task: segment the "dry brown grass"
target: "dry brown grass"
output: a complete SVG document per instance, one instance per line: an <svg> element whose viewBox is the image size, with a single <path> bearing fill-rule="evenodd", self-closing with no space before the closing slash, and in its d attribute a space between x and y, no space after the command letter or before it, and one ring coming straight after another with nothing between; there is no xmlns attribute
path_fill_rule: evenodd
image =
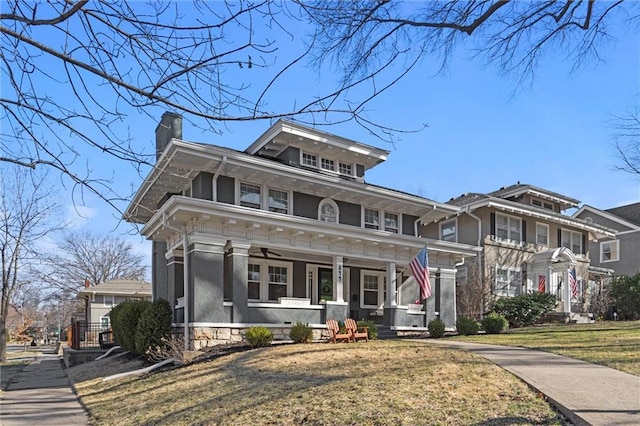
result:
<svg viewBox="0 0 640 426"><path fill-rule="evenodd" d="M161 424L288 424L387 425L560 424L558 417L542 396L534 392L515 377L483 359L466 352L452 350L420 342L398 341L374 341L370 343L283 345L241 352L177 369L156 373L142 379L128 378L104 383L99 376L76 383L78 394L89 410L92 424L100 425Z"/></svg>

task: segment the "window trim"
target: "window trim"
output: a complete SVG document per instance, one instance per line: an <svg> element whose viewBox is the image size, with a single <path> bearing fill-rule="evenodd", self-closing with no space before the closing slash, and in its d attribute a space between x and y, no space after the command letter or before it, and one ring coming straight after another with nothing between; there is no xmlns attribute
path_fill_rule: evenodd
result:
<svg viewBox="0 0 640 426"><path fill-rule="evenodd" d="M502 267L496 264L495 271L495 276L493 282L493 295L500 297L513 297L521 294L522 290L522 285L523 273L520 268L516 268ZM508 283L506 287L506 294L501 290L498 289L498 279L500 270L507 271L507 278L509 279ZM512 288L511 273L518 273L520 277L520 282L516 283L514 294L513 295L508 291Z"/></svg>
<svg viewBox="0 0 640 426"><path fill-rule="evenodd" d="M457 217L452 219L440 222L439 227L439 239L443 241L456 242L457 244L458 240L458 228ZM454 225L454 231L453 235L454 237L453 241L449 240L445 240L443 236L443 227L449 223L453 223Z"/></svg>
<svg viewBox="0 0 640 426"><path fill-rule="evenodd" d="M615 262L620 260L620 241L621 240L617 239L616 240L612 240L604 241L600 242L600 263L604 263ZM617 246L615 251L616 257L611 259L607 260L604 259L604 249L605 245L613 245ZM613 253L613 250L610 250L611 253Z"/></svg>
<svg viewBox="0 0 640 426"><path fill-rule="evenodd" d="M234 205L249 208L265 211L272 213L284 214L291 215L293 210L292 209L293 196L292 191L270 186L265 184L258 184L250 181L236 180L235 196ZM260 208L246 206L242 206L240 198L241 194L241 184L249 185L260 188ZM270 193L271 190L282 192L287 194L287 211L286 213L271 211L269 203Z"/></svg>
<svg viewBox="0 0 640 426"><path fill-rule="evenodd" d="M237 205L242 207L251 208L258 210L263 210L264 206L263 198L264 194L263 185L256 184L248 181L237 181L237 186L236 195ZM241 188L243 184L248 185L259 188L260 190L259 202L260 204L258 208L247 206L242 206L241 193Z"/></svg>
<svg viewBox="0 0 640 426"><path fill-rule="evenodd" d="M536 245L540 245L549 247L550 246L549 242L550 234L550 229L549 225L541 222L536 222L536 232L535 241ZM538 240L538 226L542 226L546 228L546 243L540 243Z"/></svg>
<svg viewBox="0 0 640 426"><path fill-rule="evenodd" d="M402 214L398 212L390 210L378 209L372 208L362 205L361 208L361 228L371 230L383 231L399 235L402 235ZM366 226L365 217L365 211L367 210L374 211L378 213L378 228L370 228ZM397 216L397 232L388 230L385 223L386 214L392 214Z"/></svg>
<svg viewBox="0 0 640 426"><path fill-rule="evenodd" d="M385 290L386 281L386 271L380 271L361 269L360 274L359 296L361 309L373 309L378 310L384 306L386 289ZM378 305L368 305L364 303L365 301L364 295L365 291L364 286L364 275L374 276L378 276L378 282L377 297Z"/></svg>
<svg viewBox="0 0 640 426"><path fill-rule="evenodd" d="M561 247L569 248L574 254L579 255L583 254L585 248L582 244L583 234L580 232L576 231L566 228L560 228L560 241L558 242L558 246ZM579 236L578 241L580 249L579 252L575 252L573 248L573 236L575 235ZM569 247L566 247L563 243L564 232L570 232L570 238Z"/></svg>
<svg viewBox="0 0 640 426"><path fill-rule="evenodd" d="M380 230L381 228L380 223L381 211L379 210L370 208L363 206L362 215L362 227L366 229L376 230ZM377 213L377 219L378 223L376 224L372 222L367 222L366 219L366 215L367 211L373 212ZM371 226L366 226L369 225Z"/></svg>
<svg viewBox="0 0 640 426"><path fill-rule="evenodd" d="M303 166L315 168L319 168L319 157L318 155L313 153L305 152L301 150L300 153L300 164ZM306 155L310 157L313 157L315 164L309 164L304 161L304 156Z"/></svg>
<svg viewBox="0 0 640 426"><path fill-rule="evenodd" d="M352 177L354 176L355 164L341 161L338 161L338 173L341 175ZM350 173L348 173L341 171L342 166L348 166L350 169Z"/></svg>
<svg viewBox="0 0 640 426"><path fill-rule="evenodd" d="M521 217L495 212L495 237L500 240L510 241L514 241L518 243L522 243L523 241L522 236L523 238L523 220ZM507 218L507 239L498 236L498 218L501 216ZM518 240L511 238L511 220L519 220L519 232L520 236Z"/></svg>
<svg viewBox="0 0 640 426"><path fill-rule="evenodd" d="M278 300L269 300L269 266L283 267L287 267L287 280L286 287L287 285L286 297L292 297L293 293L293 262L282 261L270 259L264 259L250 258L248 264L260 265L260 299L246 299L251 303L278 303ZM247 275L247 286L248 284L248 273Z"/></svg>
<svg viewBox="0 0 640 426"><path fill-rule="evenodd" d="M311 168L321 171L329 172L333 174L351 177L355 177L356 163L346 162L334 157L326 157L316 153L300 150L300 166ZM315 164L309 164L304 161L304 155L315 157ZM339 170L341 165L349 166L351 170L351 173L344 173ZM333 169L324 167L323 160L327 162L331 162L333 165Z"/></svg>
<svg viewBox="0 0 640 426"><path fill-rule="evenodd" d="M267 186L265 193L267 199L265 206L267 207L267 211L274 213L287 214L291 214L291 205L290 201L292 197L290 191L283 190ZM273 191L277 191L286 194L287 198L287 203L286 212L282 212L271 210L270 199L271 199L270 192Z"/></svg>
<svg viewBox="0 0 640 426"><path fill-rule="evenodd" d="M318 205L318 212L317 219L322 222L325 223L340 223L339 218L340 214L340 210L336 202L330 198L324 198L326 199L322 199ZM336 212L336 221L334 222L326 221L322 220L322 208L324 204L329 204L333 206Z"/></svg>

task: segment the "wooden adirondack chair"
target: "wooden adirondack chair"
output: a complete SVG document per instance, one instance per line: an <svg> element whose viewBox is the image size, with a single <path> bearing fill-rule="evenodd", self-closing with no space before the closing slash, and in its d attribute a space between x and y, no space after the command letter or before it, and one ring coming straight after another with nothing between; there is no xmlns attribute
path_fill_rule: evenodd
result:
<svg viewBox="0 0 640 426"><path fill-rule="evenodd" d="M355 320L349 318L344 322L348 332L355 343L359 339L365 339L365 341L368 341L368 328L364 326L358 326Z"/></svg>
<svg viewBox="0 0 640 426"><path fill-rule="evenodd" d="M336 343L339 341L346 341L348 344L351 340L351 335L347 330L347 333L340 333L340 329L337 320L328 319L326 321L327 329L329 330L331 342Z"/></svg>

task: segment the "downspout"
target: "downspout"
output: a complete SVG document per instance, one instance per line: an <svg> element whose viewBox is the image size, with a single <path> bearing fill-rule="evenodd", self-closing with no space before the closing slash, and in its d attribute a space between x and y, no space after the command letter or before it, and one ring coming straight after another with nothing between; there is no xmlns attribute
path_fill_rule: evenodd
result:
<svg viewBox="0 0 640 426"><path fill-rule="evenodd" d="M184 314L183 326L184 342L184 349L189 351L189 292L188 279L189 273L187 257L187 235L186 230L184 231L168 224L166 217L166 212L163 212L162 219L162 225L166 228L182 235L183 243L182 241L183 249L183 272Z"/></svg>
<svg viewBox="0 0 640 426"><path fill-rule="evenodd" d="M227 161L227 157L225 154L223 157L220 165L214 174L213 178L212 179L212 198L215 203L217 200L217 179L225 166Z"/></svg>

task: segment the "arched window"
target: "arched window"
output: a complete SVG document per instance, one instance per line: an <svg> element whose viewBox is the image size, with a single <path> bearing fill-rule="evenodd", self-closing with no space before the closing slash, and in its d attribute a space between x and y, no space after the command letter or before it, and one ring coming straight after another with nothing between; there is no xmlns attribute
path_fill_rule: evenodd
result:
<svg viewBox="0 0 640 426"><path fill-rule="evenodd" d="M318 212L318 218L320 221L334 223L338 223L339 219L339 209L337 205L333 200L329 199L325 199L320 202Z"/></svg>

